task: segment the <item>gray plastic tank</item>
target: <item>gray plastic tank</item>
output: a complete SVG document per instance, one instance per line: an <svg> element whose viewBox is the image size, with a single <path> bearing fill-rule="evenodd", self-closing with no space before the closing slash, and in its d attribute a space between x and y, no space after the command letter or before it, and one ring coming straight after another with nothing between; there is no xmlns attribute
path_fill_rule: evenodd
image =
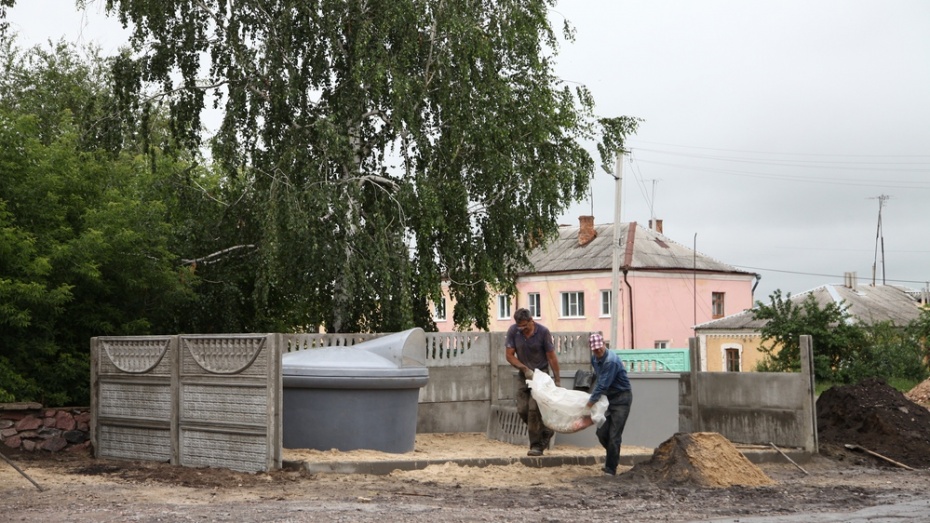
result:
<svg viewBox="0 0 930 523"><path fill-rule="evenodd" d="M413 452L415 443L419 389L428 383L428 371L424 362L426 343L424 330L416 328L346 347L311 349L285 354L282 359L283 383L283 447L347 451L359 449L369 449L392 453Z"/></svg>

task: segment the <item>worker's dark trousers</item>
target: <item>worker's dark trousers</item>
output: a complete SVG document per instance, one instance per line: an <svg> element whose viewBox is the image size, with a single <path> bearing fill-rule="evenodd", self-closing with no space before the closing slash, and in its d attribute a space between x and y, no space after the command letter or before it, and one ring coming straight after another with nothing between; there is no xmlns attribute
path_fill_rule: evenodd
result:
<svg viewBox="0 0 930 523"><path fill-rule="evenodd" d="M530 388L526 385L522 385L517 388L516 395L517 410L520 417L527 426L530 445L531 449L545 450L548 446L553 433L553 431L545 427L536 401L531 396Z"/></svg>
<svg viewBox="0 0 930 523"><path fill-rule="evenodd" d="M616 473L616 469L619 463L620 450L622 442L622 435L630 410L632 402L632 391L624 391L608 396L609 405L606 414L606 421L597 429L596 434L600 443L606 450L606 456L605 469L612 473Z"/></svg>

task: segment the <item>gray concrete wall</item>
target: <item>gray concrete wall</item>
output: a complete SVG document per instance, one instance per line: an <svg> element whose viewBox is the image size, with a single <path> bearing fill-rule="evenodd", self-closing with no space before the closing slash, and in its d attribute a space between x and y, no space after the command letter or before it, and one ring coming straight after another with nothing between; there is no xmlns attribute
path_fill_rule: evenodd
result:
<svg viewBox="0 0 930 523"><path fill-rule="evenodd" d="M379 335L313 335L243 334L93 338L92 343L92 404L91 437L98 456L165 461L188 466L219 466L242 470L263 470L280 467L282 426L281 351L354 344ZM802 339L803 373L700 373L701 363L692 359L690 374L631 372L635 399L624 435L624 444L655 447L677 432L716 431L736 443L777 445L817 452L810 339ZM429 383L418 392L417 432L490 432L493 411L499 415L513 408L514 387L521 379L505 359L504 333L428 333L425 362L429 372ZM563 387L571 387L576 369L590 369L587 333L553 333L559 357ZM593 428L578 433L556 436L556 444L597 445ZM507 437L519 438L519 426L513 426ZM701 353L694 345L689 353L695 358Z"/></svg>
<svg viewBox="0 0 930 523"><path fill-rule="evenodd" d="M100 337L91 339L91 441L98 457L163 461L185 466L212 466L252 472L279 468L281 464L281 360L278 336L271 334L133 337Z"/></svg>
<svg viewBox="0 0 930 523"><path fill-rule="evenodd" d="M691 338L692 370L687 380L682 380L682 405L679 426L682 431L718 432L734 443L753 444L774 444L781 447L800 448L812 453L818 452L811 340L810 336L801 336L802 371L798 373L759 373L700 372L700 362L696 360L700 352L697 338Z"/></svg>
<svg viewBox="0 0 930 523"><path fill-rule="evenodd" d="M513 403L515 386L520 382L516 370L506 361L505 332L482 333L427 333L426 362L430 375L428 384L420 392L417 431L421 433L468 432L485 432L487 428L492 405L508 405ZM560 365L561 374L573 376L577 369L590 369L590 352L587 344L588 332L552 333Z"/></svg>
<svg viewBox="0 0 930 523"><path fill-rule="evenodd" d="M459 333L427 333L424 361L429 371L429 382L419 392L417 433L482 432L487 430L492 406L501 405L505 407L513 404L515 386L520 382L517 372L506 360L505 332L463 332ZM571 379L578 369L590 370L590 350L588 346L588 332L553 332L553 338L563 379ZM282 334L285 351L307 350L333 346L349 346L383 334ZM643 401L657 402L650 392L644 392ZM676 416L672 412L668 418L675 424ZM654 430L650 429L645 433L652 434Z"/></svg>
<svg viewBox="0 0 930 523"><path fill-rule="evenodd" d="M628 373L634 397L629 417L623 435L623 444L655 448L678 431L679 387L679 374L662 372L658 373L635 373ZM596 427L592 426L576 433L556 435L556 446L562 444L586 447L596 447L600 446L596 436ZM570 388L573 384L573 372L572 376L562 375L563 387Z"/></svg>

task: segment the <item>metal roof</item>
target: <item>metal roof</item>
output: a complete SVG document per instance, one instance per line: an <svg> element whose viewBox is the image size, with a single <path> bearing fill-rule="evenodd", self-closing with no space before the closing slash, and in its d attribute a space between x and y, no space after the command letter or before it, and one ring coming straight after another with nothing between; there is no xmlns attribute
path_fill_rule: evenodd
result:
<svg viewBox="0 0 930 523"><path fill-rule="evenodd" d="M635 222L621 224L619 243L621 250L621 268L629 270L692 271L753 275L754 273L741 270L693 250L668 238L659 232L642 227ZM559 236L544 247L530 253L529 258L533 267L523 274L612 270L614 228L612 224L593 225L596 237L584 246L579 245L579 226L561 226Z"/></svg>
<svg viewBox="0 0 930 523"><path fill-rule="evenodd" d="M725 330L729 331L738 330L742 330L759 331L769 320L755 319L752 309L748 309L739 313L733 314L722 318L699 324L695 328L695 330ZM792 301L796 297L792 296Z"/></svg>
<svg viewBox="0 0 930 523"><path fill-rule="evenodd" d="M849 287L837 284L827 284L790 297L791 302L799 304L812 294L821 308L830 303L842 303L853 321L867 325L891 320L896 326L903 326L918 318L921 311L919 302L914 296L914 292L906 288L885 285ZM722 318L698 325L695 330L730 330L745 329L760 330L768 320L755 320L751 309Z"/></svg>

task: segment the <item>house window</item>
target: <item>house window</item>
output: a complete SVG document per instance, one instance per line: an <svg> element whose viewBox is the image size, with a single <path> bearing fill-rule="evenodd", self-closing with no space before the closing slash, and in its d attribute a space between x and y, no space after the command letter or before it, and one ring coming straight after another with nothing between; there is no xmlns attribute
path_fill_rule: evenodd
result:
<svg viewBox="0 0 930 523"><path fill-rule="evenodd" d="M725 315L724 310L725 312L724 303L725 293L719 292L713 292L712 295L712 315L713 319L721 318Z"/></svg>
<svg viewBox="0 0 930 523"><path fill-rule="evenodd" d="M528 293L528 308L533 318L541 318L541 302L539 293Z"/></svg>
<svg viewBox="0 0 930 523"><path fill-rule="evenodd" d="M510 319L511 315L511 311L510 296L508 295L502 294L498 296L498 319Z"/></svg>
<svg viewBox="0 0 930 523"><path fill-rule="evenodd" d="M601 298L600 315L603 317L610 317L611 313L612 291L608 290L602 290L600 293Z"/></svg>
<svg viewBox="0 0 930 523"><path fill-rule="evenodd" d="M736 348L726 348L725 351L725 370L728 372L740 372L740 350Z"/></svg>
<svg viewBox="0 0 930 523"><path fill-rule="evenodd" d="M447 319L446 312L446 301L445 297L444 297L434 304L434 319L438 321L444 321Z"/></svg>
<svg viewBox="0 0 930 523"><path fill-rule="evenodd" d="M561 304L562 302L561 313L562 317L584 317L584 292L565 292L561 293Z"/></svg>
<svg viewBox="0 0 930 523"><path fill-rule="evenodd" d="M670 344L669 340L656 340L654 343L654 348L657 349L665 349L669 348L669 344Z"/></svg>

